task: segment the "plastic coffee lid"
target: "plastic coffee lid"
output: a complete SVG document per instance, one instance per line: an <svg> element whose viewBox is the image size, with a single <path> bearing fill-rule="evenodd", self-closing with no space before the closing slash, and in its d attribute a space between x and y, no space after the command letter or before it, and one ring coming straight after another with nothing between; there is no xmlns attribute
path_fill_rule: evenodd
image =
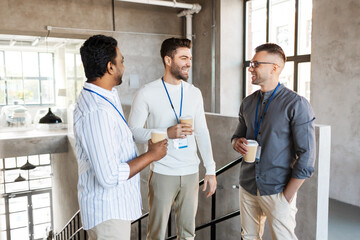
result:
<svg viewBox="0 0 360 240"><path fill-rule="evenodd" d="M192 116L182 116L181 115L180 120L185 119L183 120L188 119L192 119Z"/></svg>
<svg viewBox="0 0 360 240"><path fill-rule="evenodd" d="M247 140L248 143L247 146L258 146L258 142L254 140Z"/></svg>

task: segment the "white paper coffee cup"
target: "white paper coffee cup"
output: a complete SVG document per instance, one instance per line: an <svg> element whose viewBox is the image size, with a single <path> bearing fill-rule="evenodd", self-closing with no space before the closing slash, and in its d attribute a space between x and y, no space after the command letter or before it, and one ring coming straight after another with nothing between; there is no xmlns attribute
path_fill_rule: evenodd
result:
<svg viewBox="0 0 360 240"><path fill-rule="evenodd" d="M152 143L156 143L161 141L165 139L166 139L167 134L165 133L167 132L157 130L153 130L151 133L151 139Z"/></svg>
<svg viewBox="0 0 360 240"><path fill-rule="evenodd" d="M189 124L193 126L193 120L192 116L181 116L179 120L180 120L180 123L187 124Z"/></svg>
<svg viewBox="0 0 360 240"><path fill-rule="evenodd" d="M258 145L257 141L253 140L247 140L248 144L246 145L248 149L248 153L244 156L244 160L249 163L250 163L254 162L256 158L256 154L258 146Z"/></svg>

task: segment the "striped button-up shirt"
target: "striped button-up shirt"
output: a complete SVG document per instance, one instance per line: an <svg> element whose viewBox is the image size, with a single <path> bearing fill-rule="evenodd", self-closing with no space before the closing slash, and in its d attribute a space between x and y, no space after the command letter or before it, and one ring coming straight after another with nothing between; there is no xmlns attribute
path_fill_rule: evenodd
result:
<svg viewBox="0 0 360 240"><path fill-rule="evenodd" d="M85 83L84 88L92 90L90 91L83 89L80 94L74 112L74 130L76 142L76 150L78 162L79 175L78 188L78 195L83 227L86 231L107 220L113 219L132 220L138 218L141 214L140 178L138 174L128 180L130 169L127 162L137 157L136 148L131 131L125 122L115 108L115 107L123 114L121 104L116 90L109 91L89 83ZM114 106L101 97L102 96L110 101Z"/></svg>

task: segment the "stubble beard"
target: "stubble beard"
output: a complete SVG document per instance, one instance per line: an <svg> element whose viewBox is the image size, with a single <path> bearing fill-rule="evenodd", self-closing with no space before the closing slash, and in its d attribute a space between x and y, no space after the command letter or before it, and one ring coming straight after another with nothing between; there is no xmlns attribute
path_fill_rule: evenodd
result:
<svg viewBox="0 0 360 240"><path fill-rule="evenodd" d="M172 65L170 69L170 73L177 79L181 79L182 80L187 81L189 76L188 75L186 76L182 74L181 75L181 70L179 66L177 65Z"/></svg>
<svg viewBox="0 0 360 240"><path fill-rule="evenodd" d="M119 71L119 73L116 77L115 82L116 80L116 85L118 86L122 84L122 82L123 72L122 74L120 70L117 66L116 69L117 67L117 71Z"/></svg>

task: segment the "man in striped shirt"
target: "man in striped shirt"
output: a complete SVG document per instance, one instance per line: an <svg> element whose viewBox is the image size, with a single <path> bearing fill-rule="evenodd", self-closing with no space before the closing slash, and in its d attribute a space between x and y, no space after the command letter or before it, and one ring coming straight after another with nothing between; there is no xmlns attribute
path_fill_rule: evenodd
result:
<svg viewBox="0 0 360 240"><path fill-rule="evenodd" d="M90 239L105 240L130 240L130 221L138 218L141 214L141 202L139 172L149 164L164 157L167 151L167 139L153 145L149 140L149 150L144 154L137 157L136 148L132 134L125 119L117 91L114 87L121 84L124 71L124 59L117 46L117 41L111 37L96 35L89 38L80 49L81 56L87 80L78 98L76 107L74 111L74 128L79 172L78 195L83 227L88 233Z"/></svg>

